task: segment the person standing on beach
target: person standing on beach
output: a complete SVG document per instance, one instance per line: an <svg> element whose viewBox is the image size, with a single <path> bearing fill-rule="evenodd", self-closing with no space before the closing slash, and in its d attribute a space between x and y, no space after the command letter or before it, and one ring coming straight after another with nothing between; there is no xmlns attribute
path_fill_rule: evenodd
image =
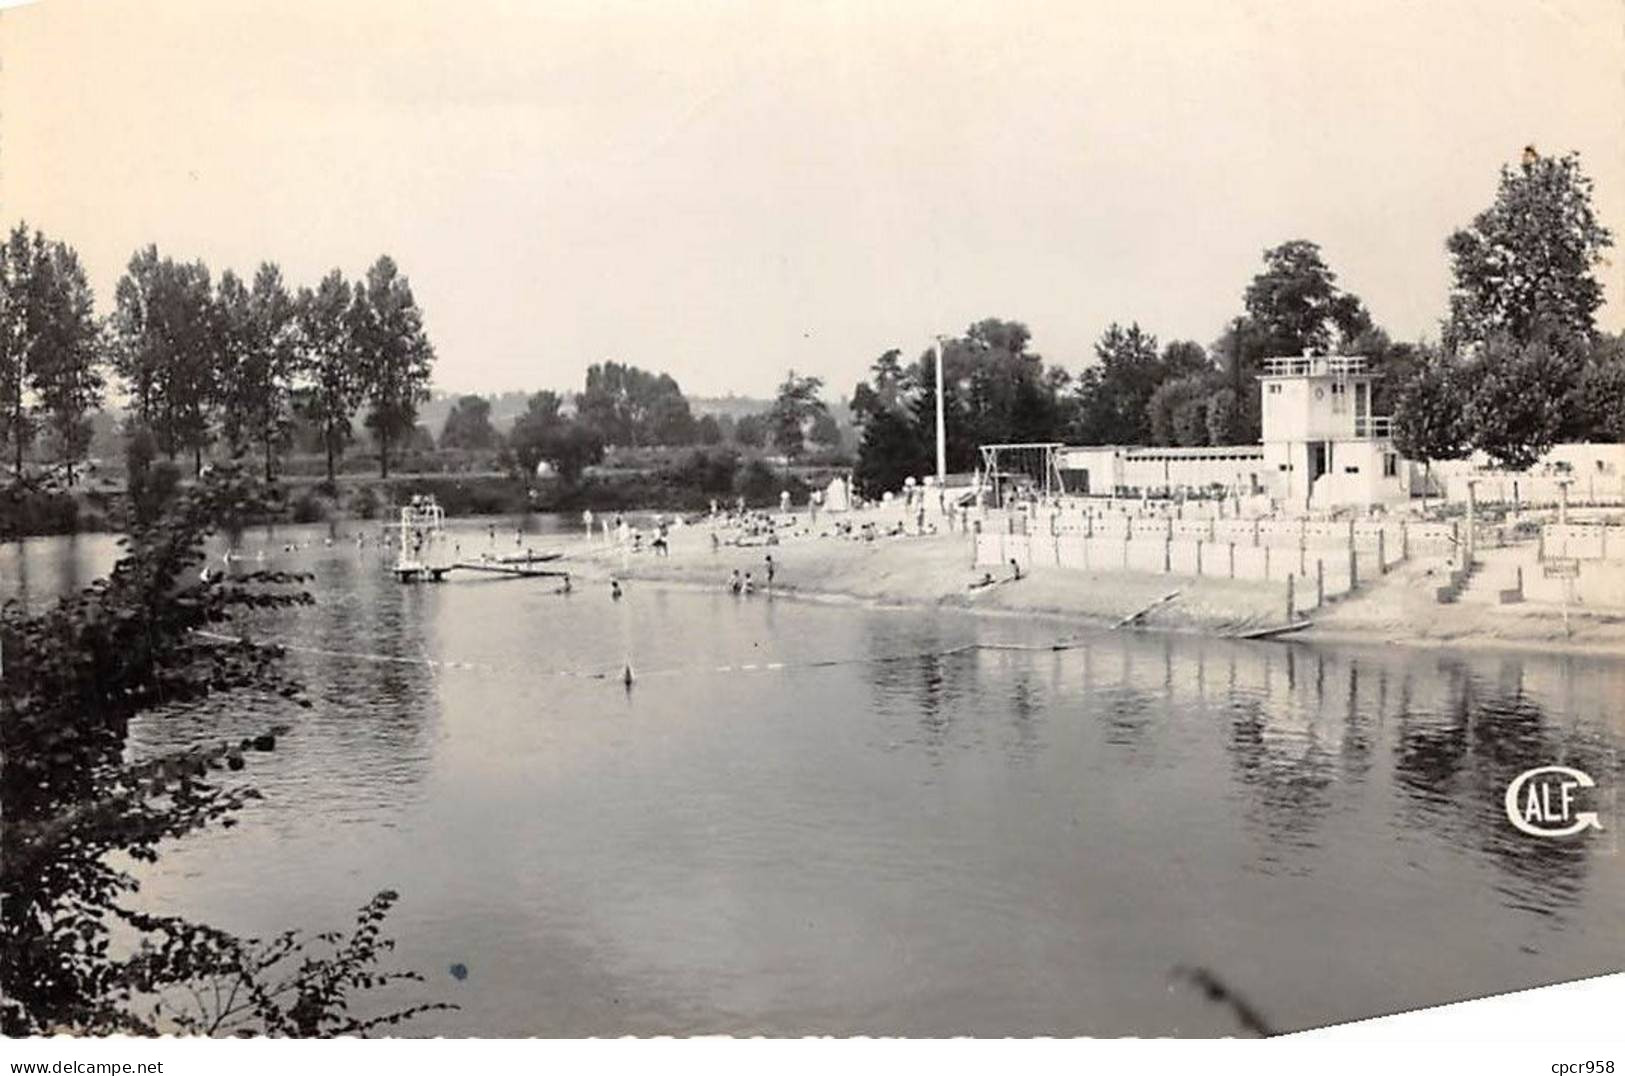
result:
<svg viewBox="0 0 1625 1076"><path fill-rule="evenodd" d="M776 566L772 554L768 553L765 558L767 583L770 592L772 589L776 573Z"/></svg>
<svg viewBox="0 0 1625 1076"><path fill-rule="evenodd" d="M591 509L584 509L582 515L586 536L590 540L593 535L593 528L594 518Z"/></svg>
<svg viewBox="0 0 1625 1076"><path fill-rule="evenodd" d="M742 587L742 581L738 569L734 569L731 574L729 586L730 592L736 596L740 594Z"/></svg>

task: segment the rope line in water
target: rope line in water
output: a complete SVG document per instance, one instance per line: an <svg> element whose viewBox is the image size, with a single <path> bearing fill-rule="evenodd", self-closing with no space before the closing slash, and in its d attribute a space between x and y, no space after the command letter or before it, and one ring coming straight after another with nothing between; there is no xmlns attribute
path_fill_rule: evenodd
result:
<svg viewBox="0 0 1625 1076"><path fill-rule="evenodd" d="M776 661L727 664L706 668L697 665L670 667L636 673L639 679L686 674L787 671L854 665L863 665L951 657L980 650L1022 652L1053 652L1077 648L1081 644L1070 639L1043 645L971 642L941 650L846 658L836 658L797 662ZM276 646L287 651L315 656L442 669L490 672L505 671L504 667L490 663L412 657L379 653L336 650L263 640L259 645ZM592 680L618 678L623 670L584 671L563 669L541 672L543 676ZM199 630L192 633L207 640L234 645L251 641L246 638Z"/></svg>

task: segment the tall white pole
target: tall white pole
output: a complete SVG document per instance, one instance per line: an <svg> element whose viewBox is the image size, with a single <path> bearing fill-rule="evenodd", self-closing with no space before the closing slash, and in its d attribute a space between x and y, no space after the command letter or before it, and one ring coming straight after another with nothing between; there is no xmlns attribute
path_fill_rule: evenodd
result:
<svg viewBox="0 0 1625 1076"><path fill-rule="evenodd" d="M939 335L935 340L935 377L936 471L938 487L945 488L946 470L946 440L944 410L944 384L942 339Z"/></svg>

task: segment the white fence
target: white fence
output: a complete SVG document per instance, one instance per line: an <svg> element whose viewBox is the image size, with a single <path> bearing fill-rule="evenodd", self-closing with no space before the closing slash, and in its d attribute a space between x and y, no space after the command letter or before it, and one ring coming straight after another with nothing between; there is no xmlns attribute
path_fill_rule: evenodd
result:
<svg viewBox="0 0 1625 1076"><path fill-rule="evenodd" d="M1074 508L1041 509L1030 515L1016 512L1002 519L996 514L987 519L984 530L1002 529L1005 533L1055 537L1078 536L1094 539L1167 539L1243 545L1278 549L1345 550L1351 545L1360 552L1375 553L1380 542L1387 550L1390 561L1412 554L1448 555L1455 550L1462 534L1457 522L1415 522L1404 520L1329 521L1272 519L1207 518L1179 518L1173 515L1139 515L1128 512L1100 512Z"/></svg>
<svg viewBox="0 0 1625 1076"><path fill-rule="evenodd" d="M1586 560L1625 560L1625 527L1600 524L1548 524L1542 527L1540 538L1540 558L1556 557Z"/></svg>
<svg viewBox="0 0 1625 1076"><path fill-rule="evenodd" d="M1025 572L1038 566L1090 572L1129 572L1236 579L1291 584L1294 611L1312 610L1326 599L1351 592L1362 578L1372 577L1400 560L1403 547L1373 536L1368 548L1347 547L1347 526L1342 528L1346 543L1340 548L1312 548L1306 544L1287 546L1192 537L1170 537L1165 530L1162 534L982 533L975 538L975 565L980 568L1006 568L1013 562Z"/></svg>

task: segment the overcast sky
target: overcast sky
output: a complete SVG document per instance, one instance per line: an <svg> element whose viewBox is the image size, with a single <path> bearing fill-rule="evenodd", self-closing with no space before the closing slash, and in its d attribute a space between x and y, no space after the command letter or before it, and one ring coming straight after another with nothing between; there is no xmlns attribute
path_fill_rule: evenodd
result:
<svg viewBox="0 0 1625 1076"><path fill-rule="evenodd" d="M1443 238L1491 201L1498 167L1526 145L1582 152L1604 222L1625 240L1625 37L1620 0L963 2L551 2L315 0L47 0L0 13L0 210L79 248L105 310L131 251L143 244L247 275L265 258L301 284L336 266L355 276L384 251L410 276L437 350L440 389L578 388L588 363L611 358L673 373L690 393L767 394L788 367L824 376L838 396L889 346L916 354L932 336L989 315L1026 321L1044 355L1077 371L1109 321L1136 319L1163 338L1212 339L1233 314L1264 247L1299 236L1320 242L1332 266L1395 336L1436 335L1449 278ZM1608 269L1607 327L1625 324L1619 268Z"/></svg>

